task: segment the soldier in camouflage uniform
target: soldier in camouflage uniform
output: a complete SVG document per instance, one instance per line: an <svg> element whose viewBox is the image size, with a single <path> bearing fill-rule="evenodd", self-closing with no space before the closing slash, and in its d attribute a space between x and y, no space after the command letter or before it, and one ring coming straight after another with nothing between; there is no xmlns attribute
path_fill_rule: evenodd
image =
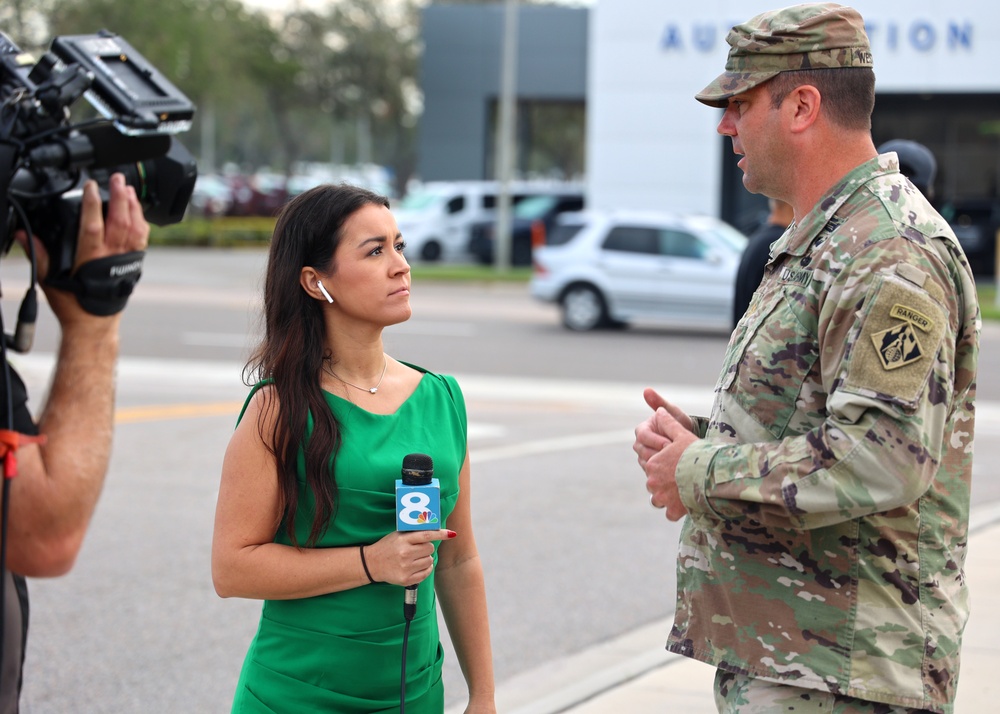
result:
<svg viewBox="0 0 1000 714"><path fill-rule="evenodd" d="M687 514L679 545L677 607L667 649L717 666L716 699L720 712L952 712L956 689L961 638L969 610L963 568L967 544L980 314L971 269L949 226L898 169L896 154L878 155L869 134L875 87L870 48L861 17L853 9L825 2L765 13L731 29L726 72L696 96L702 103L726 109L717 131L732 138L747 189L791 203L796 219L773 246L763 281L730 339L710 418L691 418L651 389L644 396L655 413L637 428L635 447L652 503L674 521Z"/></svg>

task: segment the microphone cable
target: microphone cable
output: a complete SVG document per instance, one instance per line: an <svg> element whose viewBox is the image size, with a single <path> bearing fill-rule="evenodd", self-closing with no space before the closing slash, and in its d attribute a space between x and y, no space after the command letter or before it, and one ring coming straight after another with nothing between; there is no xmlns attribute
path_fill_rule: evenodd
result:
<svg viewBox="0 0 1000 714"><path fill-rule="evenodd" d="M415 615L416 610L417 592L417 584L406 588L404 599L404 629L402 641L401 675L400 692L400 714L405 714L406 675L406 671L408 640L411 622Z"/></svg>
<svg viewBox="0 0 1000 714"><path fill-rule="evenodd" d="M7 335L0 329L5 345L20 353L27 353L31 348L33 344L38 311L37 290L38 281L37 270L37 261L35 249L34 236L28 216L19 202L12 197L10 199L11 206L18 214L27 236L27 250L29 261L29 286L21 303L14 333ZM6 348L0 356L6 359ZM13 421L8 428L13 429Z"/></svg>
<svg viewBox="0 0 1000 714"><path fill-rule="evenodd" d="M411 619L408 618L405 620L402 644L401 677L400 690L400 714L405 714L406 682L406 668L408 641Z"/></svg>

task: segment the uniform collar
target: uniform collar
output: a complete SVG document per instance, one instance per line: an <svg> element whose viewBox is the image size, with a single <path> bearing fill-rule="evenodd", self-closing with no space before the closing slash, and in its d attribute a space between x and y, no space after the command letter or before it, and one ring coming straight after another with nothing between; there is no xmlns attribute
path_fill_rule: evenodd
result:
<svg viewBox="0 0 1000 714"><path fill-rule="evenodd" d="M798 225L793 223L785 233L776 242L771 251L773 257L783 254L798 256L806 254L812 244L825 228L829 232L836 228L838 224L831 225L831 220L844 203L860 189L874 178L899 171L898 159L893 151L872 159L854 168L820 200Z"/></svg>

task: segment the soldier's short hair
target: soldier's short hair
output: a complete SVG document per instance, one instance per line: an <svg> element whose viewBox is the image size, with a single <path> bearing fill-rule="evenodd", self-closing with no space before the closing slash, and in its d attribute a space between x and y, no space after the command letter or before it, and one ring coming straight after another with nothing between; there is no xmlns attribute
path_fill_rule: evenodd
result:
<svg viewBox="0 0 1000 714"><path fill-rule="evenodd" d="M875 77L871 68L844 68L834 71L823 69L782 72L766 82L772 105L776 108L792 90L799 86L808 85L816 87L822 97L822 109L833 122L846 129L870 131L875 99Z"/></svg>

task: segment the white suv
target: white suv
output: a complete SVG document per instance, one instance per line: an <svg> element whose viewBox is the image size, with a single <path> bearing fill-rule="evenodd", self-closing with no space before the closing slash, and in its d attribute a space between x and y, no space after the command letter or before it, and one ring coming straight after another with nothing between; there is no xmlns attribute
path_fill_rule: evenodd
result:
<svg viewBox="0 0 1000 714"><path fill-rule="evenodd" d="M631 321L646 320L670 325L722 330L730 329L735 276L747 237L723 221L708 216L646 211L583 212L561 214L545 245L534 249L531 293L536 299L561 305L563 323L568 329L580 331L626 324Z"/></svg>

